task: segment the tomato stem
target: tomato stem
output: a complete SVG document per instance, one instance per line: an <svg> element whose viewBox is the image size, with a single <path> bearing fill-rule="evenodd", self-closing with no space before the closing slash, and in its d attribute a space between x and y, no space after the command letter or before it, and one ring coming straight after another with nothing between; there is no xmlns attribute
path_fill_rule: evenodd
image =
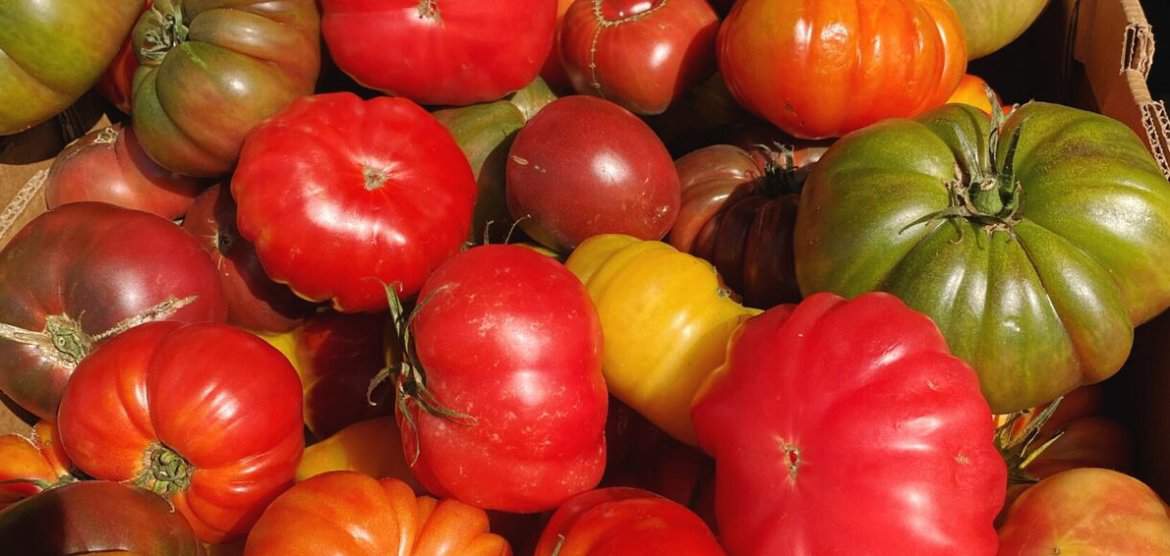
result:
<svg viewBox="0 0 1170 556"><path fill-rule="evenodd" d="M157 1L143 16L142 23L148 26L143 33L142 45L139 49L139 61L144 64L159 64L170 50L187 41L189 33L189 29L184 20L181 7L174 2L168 1Z"/></svg>
<svg viewBox="0 0 1170 556"><path fill-rule="evenodd" d="M137 486L151 491L168 498L176 493L186 490L190 485L193 468L180 454L161 444L153 444L146 451L144 457L144 471L132 482Z"/></svg>
<svg viewBox="0 0 1170 556"><path fill-rule="evenodd" d="M1011 414L996 430L995 443L1007 466L1009 484L1029 484L1037 482L1036 478L1027 472L1027 468L1064 434L1062 430L1038 446L1033 447L1040 435L1043 428L1050 420L1064 399L1060 397L1039 411L1027 410Z"/></svg>

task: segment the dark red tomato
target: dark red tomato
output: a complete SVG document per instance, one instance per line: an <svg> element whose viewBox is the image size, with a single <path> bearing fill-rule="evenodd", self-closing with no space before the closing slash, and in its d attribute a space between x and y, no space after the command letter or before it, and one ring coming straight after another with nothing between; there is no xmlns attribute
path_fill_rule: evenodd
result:
<svg viewBox="0 0 1170 556"><path fill-rule="evenodd" d="M137 55L134 50L132 39L128 37L126 41L95 86L96 91L122 112L127 114L131 114L131 94L134 74L139 66ZM153 5L153 0L145 0L144 11Z"/></svg>
<svg viewBox="0 0 1170 556"><path fill-rule="evenodd" d="M225 186L217 184L200 195L190 208L183 222L183 228L197 238L215 263L229 308L228 322L258 332L282 332L294 329L313 311L315 305L298 297L286 286L272 281L262 267L252 244L241 238L236 226L236 206Z"/></svg>
<svg viewBox="0 0 1170 556"><path fill-rule="evenodd" d="M571 496L596 486L604 471L607 393L601 369L602 334L597 314L582 283L554 259L527 248L510 245L491 245L473 248L454 257L433 273L421 292L410 326L414 348L408 362L425 376L425 393L406 365L398 369L400 385L414 397L404 402L408 412L398 414L407 460L418 454L412 469L423 487L440 497L454 497L482 508L524 513L550 510Z"/></svg>
<svg viewBox="0 0 1170 556"><path fill-rule="evenodd" d="M725 554L708 527L699 517L681 505L650 492L638 489L617 487L588 491L567 501L553 514L541 537L534 556L634 556L651 555L692 556L721 556Z"/></svg>
<svg viewBox="0 0 1170 556"><path fill-rule="evenodd" d="M943 336L932 322L887 293L869 293L849 301L824 293L811 295L798 306L780 305L745 323L728 348L728 359L691 411L700 445L716 459L716 513L722 542L736 556L854 554L860 546L868 556L940 555L989 556L996 554L997 541L993 523L1005 497L1006 468L994 442L993 419L975 374L964 362L950 354Z"/></svg>
<svg viewBox="0 0 1170 556"><path fill-rule="evenodd" d="M719 24L718 18L706 0L579 0L569 9L560 28L558 44L565 70L577 92L607 98L638 114L661 114L678 97L713 72L715 65L715 40Z"/></svg>
<svg viewBox="0 0 1170 556"><path fill-rule="evenodd" d="M567 252L590 236L606 233L621 233L648 240L662 239L674 223L680 204L679 179L668 151L649 126L620 106L600 98L579 95L561 98L546 106L520 130L511 148L507 165L506 197L509 211L528 235L552 249Z"/></svg>
<svg viewBox="0 0 1170 556"><path fill-rule="evenodd" d="M496 100L525 86L536 77L553 46L557 4L550 0L322 0L322 30L325 42L336 65L364 86L430 105L461 105Z"/></svg>
<svg viewBox="0 0 1170 556"><path fill-rule="evenodd" d="M54 161L44 186L47 206L52 209L67 203L87 201L97 201L153 213L168 219L177 219L185 213L204 184L196 179L177 175L160 167L150 159L142 149L132 129L116 124L82 137L62 151Z"/></svg>
<svg viewBox="0 0 1170 556"><path fill-rule="evenodd" d="M213 265L194 238L169 221L152 214L101 203L73 203L42 214L23 228L0 253L0 390L25 409L44 420L54 421L63 388L74 368L95 345L132 326L152 320L171 320L185 322L224 321L228 309Z"/></svg>
<svg viewBox="0 0 1170 556"><path fill-rule="evenodd" d="M293 367L281 353L253 334L222 324L189 324L158 322L136 327L101 346L79 366L67 386L57 419L62 446L77 468L93 478L134 483L165 497L179 514L183 515L203 542L218 543L244 535L270 502L291 484L303 450L300 382Z"/></svg>
<svg viewBox="0 0 1170 556"><path fill-rule="evenodd" d="M305 400L304 419L307 426L319 438L327 438L348 425L367 419L391 414L393 410L392 400L374 397L379 403L375 405L368 404L367 395L370 382L388 363L388 358L395 361L400 360L399 354L393 351L388 357L385 339L388 323L385 313L371 314L342 314L326 311L310 316L304 324L293 332L296 362L300 368Z"/></svg>
<svg viewBox="0 0 1170 556"><path fill-rule="evenodd" d="M347 312L384 310L387 306L383 284L395 284L401 296L414 296L431 270L460 249L469 231L477 185L468 161L446 127L409 99L384 97L363 101L353 93L333 93L298 99L285 111L261 125L246 139L230 188L237 202L239 233L254 245L263 267L274 281L288 284L302 299L331 302L336 309Z"/></svg>

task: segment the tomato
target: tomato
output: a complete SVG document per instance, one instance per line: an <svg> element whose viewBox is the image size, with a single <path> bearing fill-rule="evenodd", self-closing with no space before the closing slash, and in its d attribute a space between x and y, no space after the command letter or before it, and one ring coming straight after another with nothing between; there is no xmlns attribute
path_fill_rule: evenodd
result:
<svg viewBox="0 0 1170 556"><path fill-rule="evenodd" d="M187 556L201 556L206 553L187 522L172 510L164 500L147 491L132 486L103 481L83 481L47 491L10 508L0 514L0 545L21 555L56 556L110 554Z"/></svg>
<svg viewBox="0 0 1170 556"><path fill-rule="evenodd" d="M140 65L133 78L133 125L147 154L165 168L178 173L196 176L218 176L228 173L234 166L245 136L262 121L280 111L297 97L312 94L320 67L319 21L315 0L286 0L274 3L262 0L207 0L193 3L179 0L158 0L140 18L132 34Z"/></svg>
<svg viewBox="0 0 1170 556"><path fill-rule="evenodd" d="M279 352L253 335L227 325L156 322L136 327L106 342L80 364L67 385L57 417L62 446L79 470L97 479L130 482L166 498L191 524L199 539L214 544L243 535L271 500L290 485L303 449L300 383L293 368Z"/></svg>
<svg viewBox="0 0 1170 556"><path fill-rule="evenodd" d="M716 461L716 513L723 544L736 555L813 554L846 554L864 546L871 555L992 555L997 547L993 521L1005 498L1006 469L993 441L992 415L970 368L947 350L946 342L931 321L888 294L873 292L848 301L830 294L815 294L796 306L780 305L747 322L730 344L727 363L711 381L692 410L699 443Z"/></svg>
<svg viewBox="0 0 1170 556"><path fill-rule="evenodd" d="M115 0L108 2L77 2L73 0L23 1L4 2L0 10L0 136L17 133L49 119L65 109L91 88L114 57L141 10L142 0Z"/></svg>
<svg viewBox="0 0 1170 556"><path fill-rule="evenodd" d="M540 76L552 90L560 94L570 93L573 89L572 84L561 61L559 38L554 38L554 43L540 71ZM557 16L555 25L556 35L558 37L563 24L564 15L574 0L557 0Z"/></svg>
<svg viewBox="0 0 1170 556"><path fill-rule="evenodd" d="M390 417L380 417L351 424L329 437L306 448L296 471L296 480L300 481L332 471L355 471L374 478L394 478L407 483L412 489L421 490L415 481L401 449L401 438L397 424Z"/></svg>
<svg viewBox="0 0 1170 556"><path fill-rule="evenodd" d="M679 180L668 151L648 126L631 113L611 102L592 97L576 95L558 99L541 110L518 134L507 157L507 209L528 235L542 244L558 251L567 252L590 236L605 233L623 233L643 239L660 239L668 232L676 217L680 201Z"/></svg>
<svg viewBox="0 0 1170 556"><path fill-rule="evenodd" d="M1163 503L1151 489L1136 479L1111 470L1083 468L1063 472L1044 480L1024 493L1011 508L999 532L1000 544L999 554L1007 556L1085 555L1136 556L1170 553L1170 518Z"/></svg>
<svg viewBox="0 0 1170 556"><path fill-rule="evenodd" d="M445 556L510 556L512 552L506 541L488 531L488 518L482 510L455 500L438 500L425 496L417 497L408 485L395 479L376 480L358 473L339 471L316 476L298 484L275 500L249 534L244 556L317 556L323 554L354 556Z"/></svg>
<svg viewBox="0 0 1170 556"><path fill-rule="evenodd" d="M134 75L139 65L132 38L128 37L95 86L96 91L122 112L127 114L131 113L131 94ZM153 0L145 0L144 11L150 8L153 4Z"/></svg>
<svg viewBox="0 0 1170 556"><path fill-rule="evenodd" d="M74 481L71 462L61 449L58 435L55 427L50 422L41 421L34 427L31 439L17 434L8 434L0 437L0 511L14 503L48 489L54 488Z"/></svg>
<svg viewBox="0 0 1170 556"><path fill-rule="evenodd" d="M511 220L507 210L505 194L506 165L507 155L516 133L532 117L556 97L542 79L538 78L523 89L506 99L490 103L438 110L432 113L451 133L467 157L477 181L478 193L473 215L470 236L471 242L481 242L487 239L502 241L506 238Z"/></svg>
<svg viewBox="0 0 1170 556"><path fill-rule="evenodd" d="M966 73L960 81L958 86L946 103L957 103L966 104L979 109L990 116L993 112L993 105L988 93L995 94L984 80L977 76ZM998 95L994 95L997 100Z"/></svg>
<svg viewBox="0 0 1170 556"><path fill-rule="evenodd" d="M668 554L678 556L724 556L724 552L711 532L699 517L677 503L640 489L618 487L590 491L579 495L564 503L552 516L541 537L534 556L638 556L648 554Z"/></svg>
<svg viewBox="0 0 1170 556"><path fill-rule="evenodd" d="M289 285L300 297L315 301L331 301L336 310L350 312L385 310L384 284L394 284L402 296L414 296L430 271L459 250L468 233L477 186L467 159L446 129L423 109L407 99L382 97L364 101L352 93L333 93L299 99L278 116L265 122L248 137L231 183L232 195L237 200L239 232L253 244L264 268L272 279ZM313 242L314 249L305 249L306 242Z"/></svg>
<svg viewBox="0 0 1170 556"><path fill-rule="evenodd" d="M42 420L55 420L61 393L70 374L95 344L141 322L164 319L187 322L224 321L227 309L212 263L191 236L159 216L100 203L72 203L40 215L14 236L0 254L0 346L0 391Z"/></svg>
<svg viewBox="0 0 1170 556"><path fill-rule="evenodd" d="M723 362L728 340L739 325L758 310L746 308L735 301L723 286L714 268L706 261L678 251L666 244L615 234L596 236L582 243L565 264L586 286L599 314L605 338L604 371L608 387L614 395L675 438L690 444L696 443L690 417L691 404L696 392L711 372Z"/></svg>
<svg viewBox="0 0 1170 556"><path fill-rule="evenodd" d="M943 104L957 86L966 69L966 51L959 19L946 0L876 0L861 2L851 0L741 0L722 24L717 42L719 66L733 95L748 109L798 138L837 137L887 118L913 116Z"/></svg>
<svg viewBox="0 0 1170 556"><path fill-rule="evenodd" d="M569 9L559 30L558 45L567 75L578 93L597 95L615 102L637 114L659 114L688 89L711 74L715 67L714 46L719 23L717 16L706 0L662 0L642 1L620 0L581 0Z"/></svg>
<svg viewBox="0 0 1170 556"><path fill-rule="evenodd" d="M496 100L523 87L535 78L552 48L556 21L556 6L553 0L495 0L486 3L478 0L393 0L374 2L359 0L322 0L322 29L325 42L333 59L341 69L363 86L429 105L463 105Z"/></svg>
<svg viewBox="0 0 1170 556"><path fill-rule="evenodd" d="M817 147L795 150L787 146L778 151L762 145L749 151L730 145L713 145L693 152L677 160L676 166L682 185L683 200L678 218L670 234L670 242L676 248L710 261L731 288L742 295L746 305L766 308L782 303L799 301L800 293L794 270L792 234L799 202L799 192L810 165L818 160L825 148Z"/></svg>
<svg viewBox="0 0 1170 556"><path fill-rule="evenodd" d="M1048 0L948 0L956 11L963 27L966 40L968 58L972 60L991 54L1015 40L1027 30L1048 4Z"/></svg>
<svg viewBox="0 0 1170 556"><path fill-rule="evenodd" d="M408 342L406 363L396 366L396 387L401 396L397 405L405 453L419 482L430 492L443 497L452 497L482 508L521 513L537 512L554 508L570 496L596 486L604 471L607 392L601 371L602 333L596 312L582 284L557 261L521 246L489 245L471 249L453 257L428 278L403 336Z"/></svg>
<svg viewBox="0 0 1170 556"><path fill-rule="evenodd" d="M236 223L237 209L226 187L217 184L199 195L190 208L183 222L183 228L198 239L215 264L229 308L228 321L253 331L282 332L295 328L313 311L314 305L298 297L286 286L272 281L265 272L252 244L240 236Z"/></svg>
<svg viewBox="0 0 1170 556"><path fill-rule="evenodd" d="M1145 146L1127 126L1100 114L1035 101L1013 111L989 146L989 117L971 107L952 104L913 120L890 120L835 142L807 179L800 204L819 209L799 212L795 232L797 277L803 293L830 291L847 297L878 289L892 293L935 320L955 354L973 366L994 412L1008 413L1044 404L1080 385L1103 381L1117 371L1129 354L1134 328L1170 305L1170 188Z"/></svg>
<svg viewBox="0 0 1170 556"><path fill-rule="evenodd" d="M72 202L97 201L153 213L168 219L181 218L204 185L197 180L177 175L161 168L144 153L132 129L115 124L84 136L69 146L56 157L44 185L46 204L51 209Z"/></svg>

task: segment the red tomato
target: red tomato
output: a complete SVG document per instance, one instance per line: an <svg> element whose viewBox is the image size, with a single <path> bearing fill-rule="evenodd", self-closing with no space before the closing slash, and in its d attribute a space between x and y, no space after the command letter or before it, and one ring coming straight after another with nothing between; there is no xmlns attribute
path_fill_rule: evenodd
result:
<svg viewBox="0 0 1170 556"><path fill-rule="evenodd" d="M412 296L435 267L459 250L469 231L477 185L468 161L448 131L437 120L409 99L380 97L365 102L352 93L333 93L298 99L285 111L261 125L248 136L230 187L239 209L237 218L241 235L253 244L263 266L272 279L289 285L300 297L315 301L331 301L336 309L347 312L385 310L384 283L397 285L400 295Z"/></svg>
<svg viewBox="0 0 1170 556"><path fill-rule="evenodd" d="M638 114L661 114L675 99L714 71L714 43L720 21L706 0L579 0L569 9L559 30L558 46L565 70L577 92L607 98Z"/></svg>
<svg viewBox="0 0 1170 556"><path fill-rule="evenodd" d="M598 317L583 284L557 261L522 246L492 245L474 248L457 255L435 271L424 286L410 324L415 358L409 362L425 375L425 389L406 372L399 379L405 391L420 394L399 404L399 417L405 455L418 457L412 468L421 485L441 497L453 497L482 508L523 513L552 509L570 496L596 486L604 471L607 394L601 368L602 334ZM432 410L438 405L463 417L445 417Z"/></svg>
<svg viewBox="0 0 1170 556"><path fill-rule="evenodd" d="M810 296L798 306L781 305L747 322L730 344L728 361L692 410L700 445L716 459L716 514L724 546L737 556L851 554L862 546L866 555L994 555L997 546L993 522L1005 498L1006 467L994 444L992 416L972 369L949 353L944 339L934 323L889 294L870 292L850 301L825 293Z"/></svg>
<svg viewBox="0 0 1170 556"><path fill-rule="evenodd" d="M177 175L158 166L144 152L131 128L115 124L82 137L62 151L54 161L44 185L46 204L51 209L69 203L87 201L98 201L153 213L168 219L177 219L185 213L204 184L196 179Z"/></svg>
<svg viewBox="0 0 1170 556"><path fill-rule="evenodd" d="M313 311L314 305L298 297L286 286L272 281L265 272L252 244L240 237L236 224L236 205L225 187L218 183L200 195L191 206L183 222L183 228L197 238L215 263L229 308L229 322L250 330L260 332L283 332L295 328Z"/></svg>
<svg viewBox="0 0 1170 556"><path fill-rule="evenodd" d="M556 3L552 0L321 0L323 38L337 66L364 86L430 105L463 105L496 100L525 86L536 77L552 48L556 21Z"/></svg>
<svg viewBox="0 0 1170 556"><path fill-rule="evenodd" d="M77 368L63 396L58 421L62 446L79 470L97 479L131 482L167 498L204 542L217 543L245 534L269 502L290 485L303 450L300 383L294 369L280 352L252 334L225 325L158 322L139 326L105 343Z"/></svg>
<svg viewBox="0 0 1170 556"><path fill-rule="evenodd" d="M126 41L95 86L98 93L108 100L117 108L127 114L131 114L131 94L134 74L139 65L137 55L134 50L132 38L128 37ZM153 0L145 0L144 11L153 5Z"/></svg>
<svg viewBox="0 0 1170 556"><path fill-rule="evenodd" d="M694 556L724 556L724 552L711 532L699 517L681 505L644 490L617 487L595 490L580 494L564 503L553 515L545 529L534 556L636 556L649 555Z"/></svg>
<svg viewBox="0 0 1170 556"><path fill-rule="evenodd" d="M943 104L955 89L965 72L967 59L963 31L954 9L944 0L740 0L720 27L718 42L718 64L732 93L745 107L798 138L818 138L838 136L890 117L911 117Z"/></svg>
<svg viewBox="0 0 1170 556"><path fill-rule="evenodd" d="M528 235L554 250L569 251L588 237L604 233L620 233L651 240L661 239L674 223L680 204L680 184L670 154L649 126L621 107L599 98L578 95L559 99L546 106L520 130L510 150L507 165L506 197L509 211Z"/></svg>
<svg viewBox="0 0 1170 556"><path fill-rule="evenodd" d="M552 48L539 74L549 87L560 96L571 92L573 88L570 80L561 61L561 56L559 44L559 40L555 40ZM555 27L558 37L563 23L563 17L574 0L557 0L557 15Z"/></svg>

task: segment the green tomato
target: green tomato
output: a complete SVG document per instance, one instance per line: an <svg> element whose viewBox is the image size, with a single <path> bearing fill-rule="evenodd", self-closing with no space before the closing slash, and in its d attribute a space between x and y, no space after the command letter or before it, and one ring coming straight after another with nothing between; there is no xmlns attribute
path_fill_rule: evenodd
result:
<svg viewBox="0 0 1170 556"><path fill-rule="evenodd" d="M1004 413L1042 405L1080 385L1098 382L1114 374L1126 360L1132 344L1133 327L1154 317L1170 304L1170 187L1141 141L1123 124L1098 114L1035 101L1016 110L995 135L988 117L974 108L951 104L913 120L889 120L846 136L827 152L806 182L795 232L797 278L804 294L827 290L850 297L873 289L891 292L936 321L954 353L973 366L994 412Z"/></svg>
<svg viewBox="0 0 1170 556"><path fill-rule="evenodd" d="M956 10L965 32L968 52L968 59L972 60L991 54L1015 40L1027 30L1047 5L1048 0L948 0Z"/></svg>

